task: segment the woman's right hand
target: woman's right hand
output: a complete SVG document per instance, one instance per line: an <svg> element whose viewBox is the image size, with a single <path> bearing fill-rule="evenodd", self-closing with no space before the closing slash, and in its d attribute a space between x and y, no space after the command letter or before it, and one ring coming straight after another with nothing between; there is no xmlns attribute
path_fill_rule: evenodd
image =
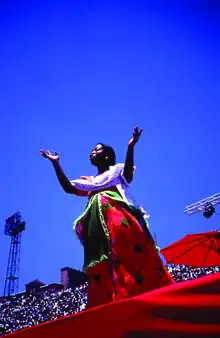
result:
<svg viewBox="0 0 220 338"><path fill-rule="evenodd" d="M47 150L46 152L44 149L40 149L40 152L43 157L48 159L52 162L54 163L59 161L59 156L57 152L54 152L54 155L51 154L50 151Z"/></svg>

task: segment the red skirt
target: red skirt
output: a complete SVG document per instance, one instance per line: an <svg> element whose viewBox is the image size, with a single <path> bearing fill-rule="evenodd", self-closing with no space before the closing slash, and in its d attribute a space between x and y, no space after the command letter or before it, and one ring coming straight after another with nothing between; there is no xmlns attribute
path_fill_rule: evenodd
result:
<svg viewBox="0 0 220 338"><path fill-rule="evenodd" d="M93 198L82 217L77 220L75 225L77 233L85 247L87 245L86 236L96 245L100 248L100 253L94 257L90 257L85 267L88 277L88 306L92 307L111 302L131 297L155 289L172 284L174 281L164 266L148 229L148 225L142 216L139 210L128 204L116 193L108 191L96 194ZM104 239L103 245L100 245L100 238ZM90 230L86 233L85 228ZM93 239L91 239L93 234L95 234Z"/></svg>

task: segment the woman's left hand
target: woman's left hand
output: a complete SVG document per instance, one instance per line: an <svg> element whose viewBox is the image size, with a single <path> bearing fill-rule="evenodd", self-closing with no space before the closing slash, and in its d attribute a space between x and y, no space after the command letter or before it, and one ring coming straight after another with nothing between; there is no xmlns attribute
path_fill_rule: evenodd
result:
<svg viewBox="0 0 220 338"><path fill-rule="evenodd" d="M143 130L141 127L139 131L139 129L137 125L134 129L133 134L133 138L129 141L128 145L130 146L134 146L138 141L140 137Z"/></svg>

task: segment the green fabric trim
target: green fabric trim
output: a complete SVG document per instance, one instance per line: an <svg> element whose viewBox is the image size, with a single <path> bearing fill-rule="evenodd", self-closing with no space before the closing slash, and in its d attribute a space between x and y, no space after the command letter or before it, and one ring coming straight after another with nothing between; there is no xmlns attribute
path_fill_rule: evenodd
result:
<svg viewBox="0 0 220 338"><path fill-rule="evenodd" d="M83 270L85 271L89 268L94 266L98 263L104 260L108 259L108 256L111 250L110 236L104 217L103 212L103 208L109 208L110 204L106 202L106 206L101 204L101 195L116 201L123 204L123 205L142 225L146 227L147 232L152 244L159 253L160 249L156 244L149 230L149 224L147 220L143 216L141 211L133 205L128 202L121 197L118 192L110 191L103 191L105 192L100 192L92 196L89 201L84 211L74 222L73 230L76 230L76 226L81 220L84 216L88 215L87 223L89 227L93 224L96 227L98 232L98 227L102 228L107 242L107 246L104 251L101 247L100 255L100 259L92 259L86 264L84 266ZM126 222L122 225L126 226Z"/></svg>
<svg viewBox="0 0 220 338"><path fill-rule="evenodd" d="M126 204L129 205L127 206L132 205L130 204L119 195L119 193L112 191L103 191L102 194L104 196L112 198L112 199Z"/></svg>
<svg viewBox="0 0 220 338"><path fill-rule="evenodd" d="M77 223L87 214L93 203L97 198L98 201L98 194L95 194L95 195L91 197L87 205L85 210L84 211L74 222L74 224L73 229L75 230Z"/></svg>
<svg viewBox="0 0 220 338"><path fill-rule="evenodd" d="M102 211L102 205L100 199L100 195L97 197L99 197L98 200L98 210L101 223L104 233L108 241L110 240L110 237L108 229L106 224L105 221Z"/></svg>
<svg viewBox="0 0 220 338"><path fill-rule="evenodd" d="M127 220L123 219L122 219L120 223L120 224L124 226L128 226L129 224L129 222Z"/></svg>
<svg viewBox="0 0 220 338"><path fill-rule="evenodd" d="M84 253L84 264L83 271L87 271L87 269L94 266L98 263L102 262L104 260L108 259L109 255L110 241L110 236L104 217L103 212L103 208L110 207L110 203L102 206L100 198L101 196L99 192L91 197L84 211L74 222L74 226L73 227L76 231L77 224L82 221L87 230L86 231L87 234L85 238L86 242L96 235L100 240L100 234L103 233L103 242L97 242L97 250L92 249L92 256L89 252L87 249ZM87 246L85 247L83 242L84 250L85 250Z"/></svg>
<svg viewBox="0 0 220 338"><path fill-rule="evenodd" d="M87 265L83 267L83 272L87 272L88 269L95 266L97 264L103 261L108 259L108 256L104 254L102 255L101 256L99 260L93 260Z"/></svg>

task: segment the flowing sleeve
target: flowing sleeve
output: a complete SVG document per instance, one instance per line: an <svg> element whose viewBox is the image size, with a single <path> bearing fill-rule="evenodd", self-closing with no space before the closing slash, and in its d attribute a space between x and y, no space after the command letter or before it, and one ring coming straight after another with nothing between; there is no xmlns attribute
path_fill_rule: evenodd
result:
<svg viewBox="0 0 220 338"><path fill-rule="evenodd" d="M129 184L126 179L124 175L124 164L117 164L120 166L121 170L121 174L120 175L123 182L126 186L129 186ZM134 174L136 170L136 166L133 166L133 172Z"/></svg>
<svg viewBox="0 0 220 338"><path fill-rule="evenodd" d="M76 196L84 197L88 197L88 193L90 192L81 190L80 191L79 187L74 187L77 189ZM82 176L81 175L80 180L89 180L93 177L91 176ZM74 181L75 183L75 180L71 180L70 183L74 186L75 186Z"/></svg>
<svg viewBox="0 0 220 338"><path fill-rule="evenodd" d="M121 174L124 167L124 165L117 164L113 166L112 166L105 172L101 174L91 178L87 179L86 180L81 178L81 179L70 181L73 186L77 189L81 191L88 191L86 192L97 191L107 189L118 184L120 184L121 180Z"/></svg>

